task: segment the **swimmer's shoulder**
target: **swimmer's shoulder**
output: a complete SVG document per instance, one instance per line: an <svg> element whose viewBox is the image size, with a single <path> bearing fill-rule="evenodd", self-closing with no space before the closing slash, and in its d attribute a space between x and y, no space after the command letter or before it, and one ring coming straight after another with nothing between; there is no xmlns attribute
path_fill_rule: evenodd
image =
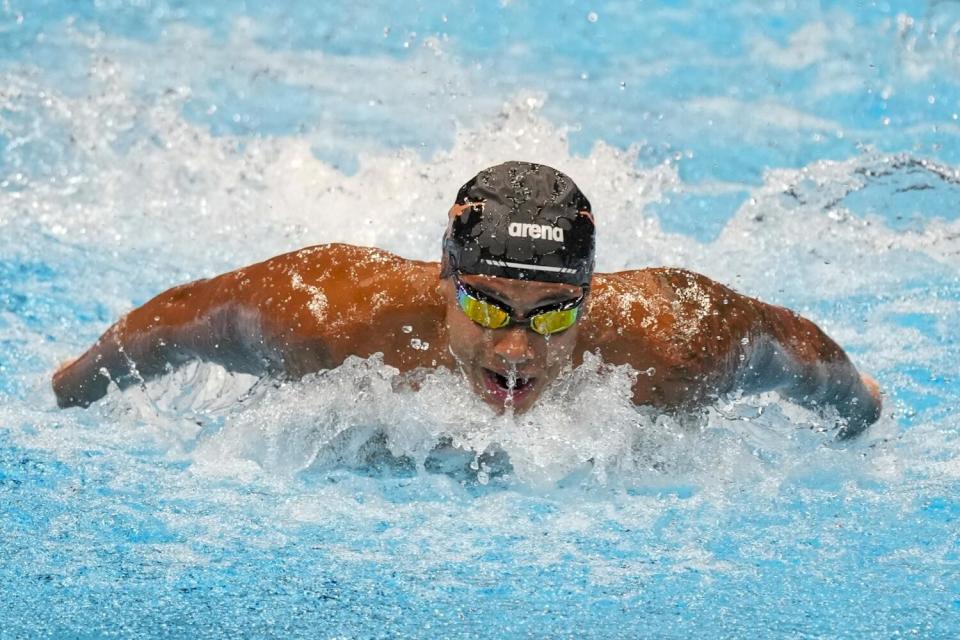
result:
<svg viewBox="0 0 960 640"><path fill-rule="evenodd" d="M284 301L295 304L318 298L320 294L349 302L384 291L388 294L400 285L407 284L411 288L434 288L439 276L439 263L407 259L383 249L338 243L304 247L225 274L217 279L235 291L248 290L245 296L261 308L268 302Z"/></svg>
<svg viewBox="0 0 960 640"><path fill-rule="evenodd" d="M729 287L702 274L682 268L657 267L595 275L592 284L592 311L595 307L608 315L607 320L627 320L631 318L649 326L655 318L665 323L667 328L673 329L676 322L686 322L719 314L724 307L750 305L757 301L738 293Z"/></svg>
<svg viewBox="0 0 960 640"><path fill-rule="evenodd" d="M598 319L608 324L614 323L623 326L641 325L648 329L657 323L673 323L681 311L677 303L684 297L682 291L702 285L704 277L688 270L669 268L646 268L594 275L591 293L591 314L598 314Z"/></svg>
<svg viewBox="0 0 960 640"><path fill-rule="evenodd" d="M606 360L618 363L628 363L638 367L657 366L682 369L684 375L692 375L715 366L711 359L725 359L733 353L745 327L752 323L755 314L752 308L754 301L699 273L680 268L649 268L596 275L593 282L591 304L585 328L585 348L599 349Z"/></svg>
<svg viewBox="0 0 960 640"><path fill-rule="evenodd" d="M297 323L310 334L320 325L355 323L356 318L368 320L378 311L397 310L408 305L435 306L438 302L439 263L408 259L379 248L337 243L306 247L254 265L244 274L259 287L256 297L257 307L275 317L297 314Z"/></svg>
<svg viewBox="0 0 960 640"><path fill-rule="evenodd" d="M678 291L684 289L699 288L705 291L720 290L731 291L728 287L702 274L687 269L674 267L651 267L647 268L607 273L596 273L592 282L593 292L610 290L619 293L633 291L666 300L674 300Z"/></svg>
<svg viewBox="0 0 960 640"><path fill-rule="evenodd" d="M283 369L296 375L338 365L348 355L367 356L377 352L388 354L397 350L395 343L403 338L408 345L414 333L423 332L423 342L438 343L433 327L442 319L442 301L438 292L439 264L410 260L381 249L336 243L305 247L226 274L240 306L236 315L248 318L257 328L247 332L258 336L275 351L283 354ZM411 334L403 333L404 326Z"/></svg>
<svg viewBox="0 0 960 640"><path fill-rule="evenodd" d="M373 273L382 273L389 276L438 269L437 263L411 260L382 249L343 243L332 243L309 246L277 256L238 271L255 273L266 278L271 274L296 274L314 280L331 281L345 278L357 280Z"/></svg>

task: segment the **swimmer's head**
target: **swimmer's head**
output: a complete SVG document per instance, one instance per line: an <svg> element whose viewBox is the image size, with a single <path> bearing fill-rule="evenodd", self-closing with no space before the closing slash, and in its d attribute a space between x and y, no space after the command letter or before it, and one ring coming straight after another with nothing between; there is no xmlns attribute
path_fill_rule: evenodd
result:
<svg viewBox="0 0 960 640"><path fill-rule="evenodd" d="M441 290L447 302L446 327L450 352L476 391L493 407L501 410L509 406L520 413L531 407L558 375L571 364L577 341L579 319L585 314L594 261L594 227L589 203L569 177L551 167L523 162L508 162L482 171L460 189L444 236Z"/></svg>
<svg viewBox="0 0 960 640"><path fill-rule="evenodd" d="M512 279L589 286L594 266L594 225L589 202L569 176L545 165L511 161L483 170L462 187L450 212L450 220L443 241L442 278L455 274L479 274Z"/></svg>

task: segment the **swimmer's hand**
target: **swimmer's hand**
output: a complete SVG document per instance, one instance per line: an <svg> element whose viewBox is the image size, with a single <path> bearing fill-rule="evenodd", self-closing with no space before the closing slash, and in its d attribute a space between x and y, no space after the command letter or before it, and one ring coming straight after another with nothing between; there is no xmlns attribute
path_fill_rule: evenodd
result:
<svg viewBox="0 0 960 640"><path fill-rule="evenodd" d="M76 406L86 407L105 394L109 382L108 378L92 367L85 367L81 361L85 356L64 360L58 367L52 378L52 387L57 399L57 403L60 408L64 408Z"/></svg>
<svg viewBox="0 0 960 640"><path fill-rule="evenodd" d="M70 374L69 373L70 366L76 362L79 358L69 358L60 363L52 377L52 387L57 399L58 406L62 408L73 406L77 403L68 390Z"/></svg>
<svg viewBox="0 0 960 640"><path fill-rule="evenodd" d="M882 409L882 394L878 382L872 376L865 374L861 374L861 380L869 393L874 400L876 404L878 415Z"/></svg>
<svg viewBox="0 0 960 640"><path fill-rule="evenodd" d="M841 439L853 438L879 419L882 409L882 395L878 382L871 376L860 373L858 383L851 392L851 402L838 406L846 422L837 436Z"/></svg>

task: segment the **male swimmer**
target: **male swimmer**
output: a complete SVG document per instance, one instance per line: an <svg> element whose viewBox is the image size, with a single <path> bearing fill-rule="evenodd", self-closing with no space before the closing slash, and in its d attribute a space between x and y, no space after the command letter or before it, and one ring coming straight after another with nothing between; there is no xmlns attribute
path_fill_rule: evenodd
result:
<svg viewBox="0 0 960 640"><path fill-rule="evenodd" d="M655 268L594 275L594 220L588 200L568 176L548 166L509 161L481 172L461 188L449 214L441 263L408 260L378 249L336 244L306 248L212 278L174 287L127 314L80 357L58 369L52 380L59 407L86 406L105 395L111 381L121 388L156 377L192 359L215 362L232 371L292 378L336 367L351 355L366 357L382 352L384 362L404 372L426 366L460 370L474 390L496 410L527 411L554 380L579 363L588 350L611 364L627 364L651 374L635 377L633 402L669 410L701 407L725 393L774 391L808 408L835 409L844 423L840 435L854 436L878 418L881 408L880 390L871 378L859 374L842 349L813 323L784 308L746 297L701 275L680 269Z"/></svg>

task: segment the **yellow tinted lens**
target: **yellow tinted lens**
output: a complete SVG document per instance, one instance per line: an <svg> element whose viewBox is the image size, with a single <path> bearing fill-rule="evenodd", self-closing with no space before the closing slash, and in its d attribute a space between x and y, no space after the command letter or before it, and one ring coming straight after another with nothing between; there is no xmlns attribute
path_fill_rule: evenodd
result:
<svg viewBox="0 0 960 640"><path fill-rule="evenodd" d="M576 322L578 315L579 307L570 308L570 309L551 311L536 315L531 318L531 328L536 332L542 335L547 335L565 330L572 326Z"/></svg>
<svg viewBox="0 0 960 640"><path fill-rule="evenodd" d="M503 310L494 305L475 298L461 291L458 297L460 306L464 313L473 321L487 328L499 328L505 326L509 321L509 315Z"/></svg>

